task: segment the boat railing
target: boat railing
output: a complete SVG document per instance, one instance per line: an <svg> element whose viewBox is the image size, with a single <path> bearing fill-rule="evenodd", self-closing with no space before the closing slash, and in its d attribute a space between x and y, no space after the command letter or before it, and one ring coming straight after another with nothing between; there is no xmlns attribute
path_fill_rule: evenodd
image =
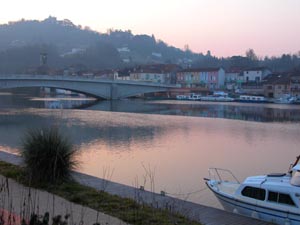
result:
<svg viewBox="0 0 300 225"><path fill-rule="evenodd" d="M212 181L212 179L214 180L222 182L223 181L233 181L239 183L241 182L236 178L236 177L231 171L227 169L217 168L209 168L208 173L209 171L209 176Z"/></svg>

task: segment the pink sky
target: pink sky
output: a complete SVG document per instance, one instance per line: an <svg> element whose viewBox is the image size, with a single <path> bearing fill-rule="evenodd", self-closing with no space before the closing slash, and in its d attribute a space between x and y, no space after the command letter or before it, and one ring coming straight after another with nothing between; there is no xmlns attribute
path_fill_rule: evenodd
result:
<svg viewBox="0 0 300 225"><path fill-rule="evenodd" d="M272 55L279 55L285 53L297 53L300 49L300 0L151 0L87 0L83 1L61 0L42 1L38 0L28 0L24 1L16 0L7 0L1 4L0 15L0 23L5 23L23 18L28 19L44 19L50 15L62 19L68 18L75 23L90 27L98 31L103 32L110 28L126 30L130 29L135 34L154 34L156 38L182 49L187 43L192 51L205 53L209 49L216 56L243 55L247 49L253 48L259 56Z"/></svg>

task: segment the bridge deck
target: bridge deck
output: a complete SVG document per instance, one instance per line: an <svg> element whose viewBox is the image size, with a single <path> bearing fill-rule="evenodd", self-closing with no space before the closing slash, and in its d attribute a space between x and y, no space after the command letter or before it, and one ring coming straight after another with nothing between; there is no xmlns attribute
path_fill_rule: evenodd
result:
<svg viewBox="0 0 300 225"><path fill-rule="evenodd" d="M32 75L0 75L0 89L16 88L21 87L48 87L59 88L69 90L76 92L82 93L93 96L98 98L111 99L120 99L140 95L146 93L161 92L165 92L172 88L176 88L178 86L172 85L148 82L127 81L119 80L102 79L93 77L67 76Z"/></svg>

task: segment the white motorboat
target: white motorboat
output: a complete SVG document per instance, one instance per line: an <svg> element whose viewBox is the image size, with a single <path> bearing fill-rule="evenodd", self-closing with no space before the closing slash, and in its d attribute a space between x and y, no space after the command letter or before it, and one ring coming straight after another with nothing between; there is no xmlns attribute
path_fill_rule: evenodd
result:
<svg viewBox="0 0 300 225"><path fill-rule="evenodd" d="M240 97L235 100L239 102L255 103L265 103L269 102L264 96L260 96L244 95L240 95Z"/></svg>
<svg viewBox="0 0 300 225"><path fill-rule="evenodd" d="M190 93L192 94L186 95L177 95L176 98L178 100L200 100L201 96L200 94Z"/></svg>
<svg viewBox="0 0 300 225"><path fill-rule="evenodd" d="M188 96L188 100L195 100L193 101L197 100L195 101L199 100L198 101L201 99L201 95L199 94L191 93L189 97Z"/></svg>
<svg viewBox="0 0 300 225"><path fill-rule="evenodd" d="M189 96L183 95L177 95L176 98L178 100L187 100Z"/></svg>
<svg viewBox="0 0 300 225"><path fill-rule="evenodd" d="M226 96L204 96L200 98L202 102L203 101L208 101L223 102L230 102L234 101L234 98L233 98Z"/></svg>
<svg viewBox="0 0 300 225"><path fill-rule="evenodd" d="M283 96L282 97L274 100L274 103L281 104L294 104L296 102L297 98L289 95L288 94Z"/></svg>
<svg viewBox="0 0 300 225"><path fill-rule="evenodd" d="M235 100L235 99L228 96L228 93L227 93L220 91L216 91L212 94L214 95L210 95L201 97L201 101L208 101L225 102L231 102Z"/></svg>
<svg viewBox="0 0 300 225"><path fill-rule="evenodd" d="M247 216L282 225L300 225L300 164L297 164L300 158L300 155L294 164L291 168L288 173L280 173L257 176L248 177L241 184L231 171L217 168L210 168L209 170L210 178L205 178L207 186L215 195L223 206L225 210ZM233 179L224 178L227 173Z"/></svg>

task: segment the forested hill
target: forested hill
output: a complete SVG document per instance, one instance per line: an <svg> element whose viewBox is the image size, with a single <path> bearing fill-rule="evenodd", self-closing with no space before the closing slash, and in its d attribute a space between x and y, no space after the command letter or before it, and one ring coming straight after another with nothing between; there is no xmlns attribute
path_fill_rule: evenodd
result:
<svg viewBox="0 0 300 225"><path fill-rule="evenodd" d="M283 54L282 56L261 58L257 57L252 49L248 49L245 56L235 56L224 58L214 57L208 50L206 54L198 53L194 53L187 48L184 50L170 46L164 42L156 39L154 35L135 35L130 31L110 30L106 33L102 33L96 32L87 27L76 26L69 20L58 20L54 17L49 17L43 21L33 20L22 20L6 24L0 25L0 73L21 73L40 66L40 53L47 53L48 57L48 67L55 69L62 69L76 66L83 69L90 70L95 70L130 67L142 64L159 63L175 63L185 67L222 67L226 69L233 68L245 68L259 66L263 66L268 67L274 71L288 71L296 68L300 68L300 53L296 54Z"/></svg>
<svg viewBox="0 0 300 225"><path fill-rule="evenodd" d="M161 41L157 41L154 36L144 35L134 35L129 31L111 30L104 34L93 31L87 27L76 26L69 20L58 20L54 17L50 17L42 21L34 20L22 20L15 22L11 22L0 26L0 71L9 71L14 70L14 65L18 71L23 70L25 66L34 67L39 65L39 52L46 52L48 55L48 60L49 66L56 68L68 67L73 64L81 64L86 67L92 69L98 69L117 68L121 67L147 63L162 63L166 62L173 63L177 63L187 58L192 59L198 56L190 51L186 52L174 47L171 47Z"/></svg>

